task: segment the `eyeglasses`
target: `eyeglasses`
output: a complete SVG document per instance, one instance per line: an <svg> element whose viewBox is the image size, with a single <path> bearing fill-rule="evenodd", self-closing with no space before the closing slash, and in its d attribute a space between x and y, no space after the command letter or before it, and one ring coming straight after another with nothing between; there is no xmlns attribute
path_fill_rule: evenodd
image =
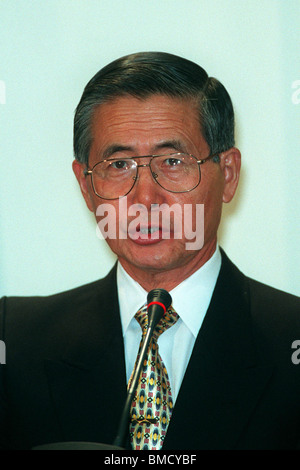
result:
<svg viewBox="0 0 300 470"><path fill-rule="evenodd" d="M96 163L93 168L84 170L84 176L91 175L91 181L93 189L96 195L103 199L111 200L126 196L133 188L138 178L138 169L144 167L149 167L152 176L155 182L159 184L164 189L173 193L180 193L189 192L196 188L200 183L201 179L201 172L200 165L205 163L213 158L218 159L218 154L211 155L204 159L199 160L191 154L179 153L173 153L166 155L154 155L140 156L129 158L126 156L118 156L118 158L108 159ZM137 160L143 158L150 158L149 163L137 164Z"/></svg>

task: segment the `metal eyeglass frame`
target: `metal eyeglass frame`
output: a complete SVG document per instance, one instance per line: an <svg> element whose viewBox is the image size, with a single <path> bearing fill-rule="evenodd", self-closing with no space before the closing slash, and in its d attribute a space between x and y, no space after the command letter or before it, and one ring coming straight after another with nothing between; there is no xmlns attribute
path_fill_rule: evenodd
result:
<svg viewBox="0 0 300 470"><path fill-rule="evenodd" d="M201 180L201 176L200 165L203 164L212 159L218 157L217 164L219 161L219 155L218 153L211 155L204 159L197 160L195 156L191 154L180 152L163 155L148 155L142 156L126 157L119 160L133 160L144 158L150 158L149 162L144 164L136 165L136 175L133 179L133 183L129 191L124 195L113 198L107 198L99 195L96 191L94 186L93 177L93 171L95 167L104 162L116 161L120 159L117 158L106 159L96 163L91 169L84 169L84 175L86 176L90 175L93 190L96 196L102 199L109 200L115 200L126 196L130 193L134 186L138 178L138 168L145 167L149 167L152 176L154 181L162 188L167 191L173 193L182 193L189 192L193 190L200 184ZM169 190L165 188L161 185L157 179L158 175L152 171L151 164L152 160L158 157L175 157L181 155L186 155L193 158L197 162L199 171L199 180L197 184L192 188L188 190L177 191Z"/></svg>

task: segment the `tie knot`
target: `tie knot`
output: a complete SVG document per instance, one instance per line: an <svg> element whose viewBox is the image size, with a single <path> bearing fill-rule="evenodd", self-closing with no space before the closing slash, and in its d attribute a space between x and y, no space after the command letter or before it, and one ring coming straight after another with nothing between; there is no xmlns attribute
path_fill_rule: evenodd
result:
<svg viewBox="0 0 300 470"><path fill-rule="evenodd" d="M156 341L160 335L165 331L176 323L179 318L179 316L175 311L171 305L167 310L156 326L153 335L153 337ZM148 320L147 307L145 304L135 315L135 317L142 329L143 335L146 335L147 330L148 326Z"/></svg>

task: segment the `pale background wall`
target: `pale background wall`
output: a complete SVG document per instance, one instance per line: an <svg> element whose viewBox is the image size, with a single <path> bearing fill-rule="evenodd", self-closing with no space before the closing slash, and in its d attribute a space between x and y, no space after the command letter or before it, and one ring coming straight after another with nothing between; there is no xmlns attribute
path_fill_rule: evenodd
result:
<svg viewBox="0 0 300 470"><path fill-rule="evenodd" d="M226 210L220 234L220 243L244 272L261 281L299 295L299 181L300 53L299 40L300 0L76 0L1 0L0 5L0 155L1 161L0 184L0 294L17 295L48 294L64 290L101 277L109 270L114 261L105 244L96 237L94 220L85 207L71 169L72 156L72 125L73 113L85 84L102 66L122 55L143 50L160 50L181 55L197 62L225 84L233 99L237 120L237 143L243 154L243 171L237 199Z"/></svg>

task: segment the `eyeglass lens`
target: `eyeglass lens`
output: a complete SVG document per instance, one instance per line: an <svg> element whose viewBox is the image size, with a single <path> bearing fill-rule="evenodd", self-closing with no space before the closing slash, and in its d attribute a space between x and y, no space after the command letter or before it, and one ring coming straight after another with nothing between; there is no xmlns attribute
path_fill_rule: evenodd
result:
<svg viewBox="0 0 300 470"><path fill-rule="evenodd" d="M163 188L168 191L181 193L192 190L200 183L200 168L195 157L185 154L178 153L176 154L155 156L151 158L149 164L152 175L155 181ZM126 157L116 159L112 159L98 163L93 169L92 176L93 187L97 195L106 199L113 199L124 196L129 193L134 185L137 178L138 171L141 171L140 166L146 166L139 164L136 160Z"/></svg>

